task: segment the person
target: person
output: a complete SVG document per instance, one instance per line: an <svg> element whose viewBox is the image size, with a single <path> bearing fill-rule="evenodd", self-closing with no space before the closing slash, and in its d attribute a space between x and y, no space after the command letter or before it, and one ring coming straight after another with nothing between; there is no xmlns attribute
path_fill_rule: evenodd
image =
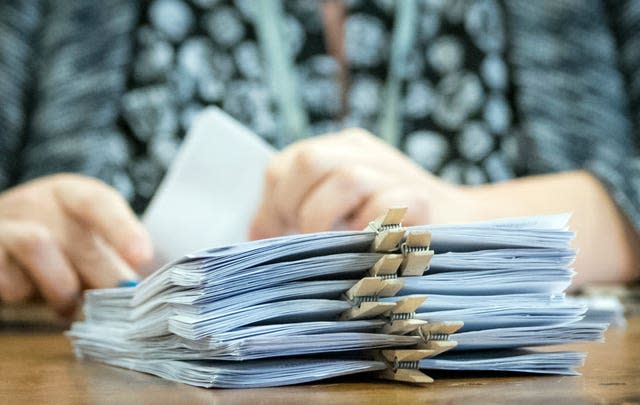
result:
<svg viewBox="0 0 640 405"><path fill-rule="evenodd" d="M31 298L37 291L59 314L70 315L78 303L80 291L84 288L112 287L125 280L137 280L135 269L151 260L152 249L149 237L126 202L115 190L103 183L89 177L69 174L62 174L42 177L0 193L0 296L3 302L18 302Z"/></svg>
<svg viewBox="0 0 640 405"><path fill-rule="evenodd" d="M218 105L277 147L294 143L275 158L267 173L265 192L252 229L252 237L265 237L284 232L325 230L335 225L357 227L391 203L410 206L409 223L471 220L499 216L574 211L572 224L577 230L581 259L576 264L579 285L594 280L626 280L637 277L637 231L640 227L638 172L638 140L640 92L635 79L640 68L637 51L638 0L585 2L570 0L541 2L484 0L366 1L351 0L251 2L247 1L177 0L74 2L27 0L1 3L0 25L5 32L0 41L8 56L0 60L3 134L0 138L0 190L60 171L73 171L99 178L114 186L140 212L151 197L193 117L205 105ZM146 255L133 259L100 223L75 214L65 217L89 230L133 269ZM46 178L30 185L43 196L66 195L63 190L51 195ZM106 192L104 185L75 177L78 182ZM112 210L105 207L99 213L107 223ZM70 212L65 201L57 203L64 216ZM127 215L132 229L140 226ZM306 136L333 133L302 141ZM113 286L114 276L101 286ZM80 205L93 206L90 197ZM402 149L412 161L392 148ZM86 193L98 199L101 192Z"/></svg>
<svg viewBox="0 0 640 405"><path fill-rule="evenodd" d="M339 133L295 143L275 157L267 169L262 200L251 226L251 238L257 239L295 232L327 231L341 225L351 229L364 229L369 222L391 207L400 206L409 207L404 225L411 225L467 222L513 216L571 213L570 228L578 233L574 244L580 249L575 265L577 274L572 283L573 287L593 283L629 282L640 276L640 241L636 230L608 193L600 181L584 170L525 177L500 183L474 186L450 184L425 171L399 152L368 132L358 129L350 129Z"/></svg>

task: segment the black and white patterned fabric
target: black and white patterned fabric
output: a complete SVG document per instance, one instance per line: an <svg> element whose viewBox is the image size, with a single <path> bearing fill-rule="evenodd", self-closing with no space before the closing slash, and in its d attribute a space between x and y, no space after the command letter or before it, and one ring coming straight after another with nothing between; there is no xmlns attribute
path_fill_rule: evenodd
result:
<svg viewBox="0 0 640 405"><path fill-rule="evenodd" d="M125 136L117 125L120 101L124 93L132 47L130 38L137 16L135 4L127 0L111 0L107 2L39 0L10 0L0 2L0 159L0 188L48 174L65 171L78 172L100 178L114 185L127 196L134 196L133 185L126 171L126 165L131 156Z"/></svg>
<svg viewBox="0 0 640 405"><path fill-rule="evenodd" d="M27 124L27 112L25 108L34 71L32 62L35 52L36 33L38 28L42 23L42 8L40 2L36 0L0 2L0 157L0 190L4 189L11 185L15 180L19 157Z"/></svg>
<svg viewBox="0 0 640 405"><path fill-rule="evenodd" d="M278 106L268 84L267 66L256 31L253 0L190 0L102 1L8 0L0 3L0 154L0 188L59 170L77 171L99 177L115 185L142 211L171 161L194 115L206 105L218 105L279 148L288 141L282 136ZM417 11L418 28L404 73L401 95L401 149L425 168L452 182L475 184L499 181L521 175L585 168L597 175L640 230L640 53L640 0L571 0L419 0ZM376 131L376 122L381 113L381 95L387 78L396 2L385 0L346 0L345 38L349 77L345 106L341 104L341 87L337 80L338 64L326 53L319 1L283 0L285 30L312 135L354 126Z"/></svg>
<svg viewBox="0 0 640 405"><path fill-rule="evenodd" d="M151 195L163 169L168 165L194 115L206 105L218 105L276 146L283 146L286 142L279 131L277 106L268 84L264 59L254 28L253 4L249 1L152 0L142 12L141 24L136 33L137 43L130 88L124 98L122 113L130 133L138 146L140 159L132 163L131 173L142 199ZM460 2L426 1L419 3L417 36L405 75L401 101L403 138L399 146L425 168L452 182L474 184L513 178L516 153L508 74L505 58L506 40L503 8L497 1ZM350 76L346 106L341 105L341 88L337 78L339 65L325 50L320 9L322 2L284 1L284 20L289 49L294 57L300 92L313 134L331 132L347 127L362 127L375 133L375 124L380 114L382 94L389 64L390 39L395 19L395 1L348 1L345 28L346 57ZM147 175L152 167L157 176Z"/></svg>

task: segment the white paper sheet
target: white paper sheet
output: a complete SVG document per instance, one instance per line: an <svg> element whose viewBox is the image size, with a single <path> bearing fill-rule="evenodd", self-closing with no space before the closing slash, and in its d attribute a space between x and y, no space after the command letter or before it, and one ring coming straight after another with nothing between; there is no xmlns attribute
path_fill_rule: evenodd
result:
<svg viewBox="0 0 640 405"><path fill-rule="evenodd" d="M193 251L245 241L247 237L251 219L257 207L262 189L263 171L275 151L249 130L217 108L211 107L203 111L195 120L178 154L143 217L144 224L150 232L155 251L153 263L147 270L154 270L171 260Z"/></svg>
<svg viewBox="0 0 640 405"><path fill-rule="evenodd" d="M429 368L515 371L535 373L572 374L583 358L581 354L523 355L494 350L601 340L607 324L582 321L586 307L567 300L563 293L574 273L570 268L576 252L568 246L573 235L562 223L542 218L538 220L515 219L515 225L504 219L499 227L491 223L432 226L432 244L453 248L450 253L436 252L423 276L399 277L393 282L405 285L394 297L361 296L359 300L347 300L342 294L355 283L379 260L380 254L369 252L375 233L370 231L349 231L294 235L213 248L190 254L164 267L134 287L86 292L84 308L85 320L74 324L69 334L77 355L195 385L230 387L254 387L290 384L387 367L370 361L369 349L385 347L409 347L424 336L385 335L381 329L391 321L385 317L343 321L338 317L363 301L372 299L390 304L410 295L428 296L423 305L399 316L428 321L464 321L463 327L450 336L427 335L426 339L457 341L456 351L481 351L477 354L462 353L460 358L453 352L441 362L420 362L420 366ZM323 363L307 357L290 357L321 354ZM282 370L283 355L293 364ZM549 229L539 226L550 222Z"/></svg>

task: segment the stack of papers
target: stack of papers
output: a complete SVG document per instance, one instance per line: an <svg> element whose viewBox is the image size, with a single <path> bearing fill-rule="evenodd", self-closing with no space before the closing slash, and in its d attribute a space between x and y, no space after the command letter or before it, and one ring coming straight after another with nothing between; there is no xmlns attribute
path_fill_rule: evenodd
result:
<svg viewBox="0 0 640 405"><path fill-rule="evenodd" d="M68 333L78 356L196 386L236 388L288 385L365 372L400 381L425 382L431 380L420 370L492 370L527 373L574 374L584 360L584 354L566 351L536 352L528 347L601 340L607 324L583 321L587 306L565 298L564 291L572 280L575 251L568 246L574 234L567 229L568 215L511 219L469 224L409 227L387 221L396 214L389 213L368 230L295 235L213 248L188 255L162 267L136 287L87 291L84 306L85 321L75 323Z"/></svg>

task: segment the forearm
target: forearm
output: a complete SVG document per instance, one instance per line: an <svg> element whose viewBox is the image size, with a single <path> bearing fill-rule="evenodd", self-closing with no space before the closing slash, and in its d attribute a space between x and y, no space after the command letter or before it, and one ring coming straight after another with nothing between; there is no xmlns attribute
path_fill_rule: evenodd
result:
<svg viewBox="0 0 640 405"><path fill-rule="evenodd" d="M580 250L575 266L578 273L573 284L578 287L588 282L616 282L633 280L640 276L640 245L637 233L597 179L582 170L542 176L534 176L498 184L467 188L464 192L469 202L469 210L464 220L478 220L509 216L536 215L569 212L573 214L569 226L578 233L573 245Z"/></svg>

